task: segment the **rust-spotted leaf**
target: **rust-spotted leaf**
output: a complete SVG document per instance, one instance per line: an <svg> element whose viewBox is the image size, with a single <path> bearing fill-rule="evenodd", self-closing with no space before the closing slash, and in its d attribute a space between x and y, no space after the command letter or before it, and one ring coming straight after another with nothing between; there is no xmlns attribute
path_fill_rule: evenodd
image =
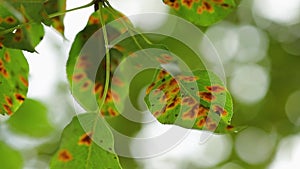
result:
<svg viewBox="0 0 300 169"><path fill-rule="evenodd" d="M145 101L150 111L158 120L160 122L164 124L175 124L186 128L190 128L202 130L206 130L219 133L223 133L230 132L234 130L230 123L233 114L232 105L232 100L230 95L223 83L214 73L204 70L199 70L188 73L177 74L173 76L165 70L162 70L157 72L152 84L147 88Z"/></svg>
<svg viewBox="0 0 300 169"><path fill-rule="evenodd" d="M119 162L118 156L114 152L114 143L112 133L106 125L104 119L95 113L87 113L74 117L70 124L64 129L59 149L57 151L53 157L51 161L50 168L53 169L67 168L94 169L121 169Z"/></svg>
<svg viewBox="0 0 300 169"><path fill-rule="evenodd" d="M198 25L203 26L208 26L222 19L228 15L236 6L235 0L163 0L164 3L171 7L174 11L176 13L180 16Z"/></svg>
<svg viewBox="0 0 300 169"><path fill-rule="evenodd" d="M100 17L101 17L100 11L98 10L91 15L86 26L82 31L78 33L71 48L67 65L67 73L69 82L70 82L73 95L84 108L91 111L97 110L103 96L103 94L105 83L106 60L104 56L105 47L103 37L103 33L101 29L102 26ZM100 113L104 116L114 117L118 115L121 110L116 108L114 102L121 102L124 98L126 91L122 88L124 83L123 77L118 77L113 80L110 79L110 87L113 83L116 88L109 88L106 96L105 103L101 108ZM119 19L119 21L111 26L106 26L108 40L111 41L116 37L127 31L127 29L121 22L131 23L124 17L124 15L116 11L111 12L114 9L108 8L102 8L102 20L106 23ZM116 68L122 59L122 53L118 50L114 48L110 50L111 61L110 59L110 70L112 76Z"/></svg>
<svg viewBox="0 0 300 169"><path fill-rule="evenodd" d="M18 49L26 50L30 52L35 52L35 47L42 39L44 35L44 30L41 22L44 16L45 12L43 6L43 0L37 0L33 1L29 0L19 0L15 1L1 1L0 6L0 43L6 47Z"/></svg>
<svg viewBox="0 0 300 169"><path fill-rule="evenodd" d="M19 107L23 103L27 93L28 87L28 77L29 69L28 64L23 54L20 50L10 49L1 46L0 53L0 114L5 114L12 115Z"/></svg>
<svg viewBox="0 0 300 169"><path fill-rule="evenodd" d="M62 12L66 10L66 0L48 0L44 2L44 7L48 15L55 13ZM64 15L60 15L55 17L51 19L50 18L49 25L51 24L51 26L63 35L64 33L64 25L63 21L64 19ZM43 22L47 24L47 20L46 20Z"/></svg>

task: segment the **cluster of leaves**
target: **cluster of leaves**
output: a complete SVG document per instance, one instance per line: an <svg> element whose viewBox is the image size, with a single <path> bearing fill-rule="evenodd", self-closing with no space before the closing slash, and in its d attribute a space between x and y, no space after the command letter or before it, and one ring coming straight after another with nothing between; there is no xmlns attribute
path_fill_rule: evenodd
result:
<svg viewBox="0 0 300 169"><path fill-rule="evenodd" d="M51 168L121 168L117 156L114 152L114 144L113 137L104 119L115 117L122 113L124 100L129 92L126 76L111 77L117 70L118 65L126 58L144 57L148 60L153 60L162 64L174 62L174 58L167 51L165 46L151 43L144 35L138 33L127 18L121 13L112 8L107 1L99 1L95 0L85 6L96 5L96 11L91 15L85 28L77 34L70 51L67 66L67 73L73 95L88 113L74 117L72 121L63 131L61 143L51 162ZM45 119L45 110L40 103L26 98L28 86L28 65L22 51L36 52L35 48L43 38L44 34L43 24L54 28L63 35L64 31L63 18L66 11L66 0L18 0L12 1L0 0L0 85L1 89L0 96L0 113L12 116L7 122L15 130L23 132L32 131L32 136L40 136L51 131L52 127L48 123L40 124L40 119ZM185 73L174 76L164 70L158 70L154 75L153 81L148 88L145 99L146 104L153 115L163 124L173 124L188 128L213 131L225 133L233 130L230 121L233 113L231 97L221 80L213 73L205 70L193 72L193 75ZM231 12L236 5L234 0L164 0L163 2L171 7L174 12L200 26L208 26L222 19ZM98 49L104 53L104 59L100 58L92 52L83 48L96 33L99 38L94 41ZM144 53L140 57L134 53L147 48L153 48L164 49L163 52L151 53ZM130 67L122 67L128 72L136 72L143 66L133 60ZM110 45L119 35L128 35L128 38L115 44ZM37 131L25 123L32 123L39 124ZM28 113L32 113L33 119L23 122ZM6 151L7 147L1 143L0 148ZM14 150L7 150L10 154L14 154ZM113 25L103 26L113 21Z"/></svg>

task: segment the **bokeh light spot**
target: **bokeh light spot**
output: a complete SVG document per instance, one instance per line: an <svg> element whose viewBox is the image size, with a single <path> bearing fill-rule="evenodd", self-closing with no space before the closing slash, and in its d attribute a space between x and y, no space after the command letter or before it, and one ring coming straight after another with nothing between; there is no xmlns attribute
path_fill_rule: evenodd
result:
<svg viewBox="0 0 300 169"><path fill-rule="evenodd" d="M235 144L236 152L242 160L250 164L259 164L267 160L270 156L272 152L273 148L275 144L275 138L271 135L260 129L259 128L249 127L243 131L238 134Z"/></svg>
<svg viewBox="0 0 300 169"><path fill-rule="evenodd" d="M294 124L297 126L300 126L300 109L299 105L300 97L300 90L297 91L293 93L289 96L287 101L286 103L285 110L289 120Z"/></svg>
<svg viewBox="0 0 300 169"><path fill-rule="evenodd" d="M242 102L251 104L260 101L266 94L268 90L269 84L269 78L267 73L261 66L254 64L250 65L241 66L237 67L232 76L230 83L230 90L235 98L239 101Z"/></svg>

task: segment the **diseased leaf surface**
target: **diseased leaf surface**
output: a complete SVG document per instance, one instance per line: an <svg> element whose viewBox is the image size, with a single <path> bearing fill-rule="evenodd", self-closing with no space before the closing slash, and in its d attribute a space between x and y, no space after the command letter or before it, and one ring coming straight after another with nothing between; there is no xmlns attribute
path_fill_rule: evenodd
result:
<svg viewBox="0 0 300 169"><path fill-rule="evenodd" d="M213 131L220 133L224 133L232 131L234 129L230 125L230 121L233 114L232 105L232 100L230 95L223 83L216 75L211 72L204 70L198 70L191 73L193 74L186 73L178 74L174 76L163 70L157 73L153 82L147 89L146 94L145 101L150 111L158 120L160 122L164 124L173 124L188 128Z"/></svg>
<svg viewBox="0 0 300 169"><path fill-rule="evenodd" d="M54 13L66 11L66 0L48 0L44 2L44 6L47 13L49 15ZM63 35L64 33L64 22L63 24L64 16L66 15L59 15L61 16L57 16L51 19L51 21L44 21L44 23L46 23L50 22L49 25L51 24L54 29L55 29Z"/></svg>
<svg viewBox="0 0 300 169"><path fill-rule="evenodd" d="M34 137L41 137L49 135L53 130L53 126L49 123L49 121L47 117L47 109L44 105L37 101L30 99L26 99L23 104L7 122L11 130L18 133L23 134Z"/></svg>
<svg viewBox="0 0 300 169"><path fill-rule="evenodd" d="M27 93L28 87L28 77L29 69L28 64L23 54L20 50L10 49L3 47L0 51L0 113L5 114L12 115L20 106L24 101Z"/></svg>
<svg viewBox="0 0 300 169"><path fill-rule="evenodd" d="M100 56L105 50L103 35L101 28L100 11L95 11L90 17L86 27L82 31L78 33L72 45L67 64L67 73L73 95L86 110L93 111L98 110L98 105L101 101L105 84L105 78L106 60L104 55ZM110 87L112 83L117 86L116 90L109 89L103 106L100 111L102 115L112 117L118 115L119 113L113 102L116 101L120 102L124 99L122 97L126 91L122 87L123 85L122 76L113 80L110 79ZM117 21L117 24L113 24L112 26L106 26L108 40L112 41L114 38L127 31L126 27L122 26L121 21ZM128 22L128 20L120 13L116 11L112 12L112 9L108 8L102 8L104 22L108 23L117 19L121 18L122 22ZM121 61L123 56L121 52L113 48L110 51L111 60L110 71L112 76L117 66ZM88 39L90 43L87 43Z"/></svg>
<svg viewBox="0 0 300 169"><path fill-rule="evenodd" d="M104 15L109 44L110 56L111 56L110 67L110 72L111 76L110 81L110 87L106 98L105 103L101 109L101 114L105 116L112 117L119 115L124 108L124 100L128 95L129 85L129 81L128 77L145 68L145 64L149 65L156 66L170 62L172 59L166 48L162 45L152 44L141 35L136 33L128 19L123 17L123 15L108 7L101 9ZM77 35L71 49L67 65L67 70L68 78L71 84L73 95L85 109L95 111L101 100L105 83L105 78L106 59L99 57L105 50L105 46L103 40L103 35L102 30L98 31L101 26L99 12L95 12L91 16L85 29ZM120 66L121 62L125 61L126 57L126 62L125 66ZM97 100L96 102L94 101L95 95ZM100 54L96 52L101 50ZM123 40L117 41L119 38Z"/></svg>
<svg viewBox="0 0 300 169"><path fill-rule="evenodd" d="M46 17L46 13L43 6L43 0L28 0L6 1L2 0L0 4L0 44L1 44L7 47L12 48L26 50L30 52L35 52L35 47L42 39L44 35L44 30L41 22Z"/></svg>
<svg viewBox="0 0 300 169"><path fill-rule="evenodd" d="M234 0L163 0L163 2L169 6L180 16L198 25L203 26L208 26L222 19L228 15L236 6L236 4Z"/></svg>
<svg viewBox="0 0 300 169"><path fill-rule="evenodd" d="M74 117L71 123L64 129L60 146L58 150L51 160L50 168L53 169L78 168L83 169L122 169L119 163L118 156L114 154L114 144L113 137L109 129L106 125L102 117L101 117L96 113L87 113Z"/></svg>

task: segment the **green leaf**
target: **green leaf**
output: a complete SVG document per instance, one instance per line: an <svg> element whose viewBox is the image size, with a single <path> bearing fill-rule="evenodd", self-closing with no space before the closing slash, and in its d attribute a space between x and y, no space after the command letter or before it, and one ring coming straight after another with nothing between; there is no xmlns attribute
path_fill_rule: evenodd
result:
<svg viewBox="0 0 300 169"><path fill-rule="evenodd" d="M20 50L10 49L3 47L0 51L0 89L1 87L0 94L0 114L5 114L12 115L19 107L23 102L26 96L28 88L28 79L29 67L27 62L23 54Z"/></svg>
<svg viewBox="0 0 300 169"><path fill-rule="evenodd" d="M33 23L31 24L27 24L27 26L20 28L16 29L16 32L14 33L8 33L3 36L3 40L2 42L4 46L10 48L26 50L30 52L35 52L35 47L42 39L44 35L44 30L42 25L37 23ZM1 35L0 37L1 39Z"/></svg>
<svg viewBox="0 0 300 169"><path fill-rule="evenodd" d="M59 149L51 160L50 169L66 169L70 168L91 169L121 169L119 162L118 156L114 152L114 145L112 133L111 133L109 128L107 127L103 118L96 113L87 113L74 117L72 121L63 131L61 143Z"/></svg>
<svg viewBox="0 0 300 169"><path fill-rule="evenodd" d="M46 0L44 4L45 9L48 15L55 13L66 11L66 0ZM54 28L63 35L64 33L64 22L63 24L64 16L66 15L59 15L61 16L57 16L53 18L52 18L49 25L51 24L53 28ZM45 22L48 26L47 21L45 21L44 20L44 24Z"/></svg>
<svg viewBox="0 0 300 169"><path fill-rule="evenodd" d="M128 95L130 78L137 72L148 66L157 67L161 64L165 64L171 62L173 60L167 49L162 45L153 44L147 40L144 36L140 34L134 29L129 21L118 12L110 8L106 7L101 9L105 20L108 39L109 43L110 61L110 73L111 75L108 93L104 104L101 108L101 114L105 116L112 117L119 115L124 109L124 101ZM67 65L67 73L71 86L73 95L86 110L93 111L97 110L102 98L106 77L105 73L106 63L106 59L99 57L101 54L105 55L105 53L96 53L99 51L105 51L105 48L102 30L98 31L101 26L99 12L95 12L89 19L88 25L76 37L71 49ZM121 61L123 63L126 61L125 65L120 65ZM88 41L89 38L93 40Z"/></svg>
<svg viewBox="0 0 300 169"><path fill-rule="evenodd" d="M94 55L96 50L105 51L105 48L102 30L98 31L101 27L100 16L101 18L100 11L95 11L89 18L87 25L82 31L78 33L73 43L69 54L69 58L67 64L67 73L73 95L86 110L93 111L98 110L98 105L101 101L105 84L105 77L106 59L101 60L98 55ZM110 84L114 83L118 86L117 90L110 90L109 88L105 103L101 109L101 113L106 116L115 116L119 114L119 112L114 104L113 99L119 101L124 100L120 97L126 94L119 95L118 93L124 93L123 87L122 77L121 77L112 81L110 79ZM128 22L124 15L116 11L114 11L110 8L102 8L104 22L107 23L121 18L122 22ZM107 34L109 41L127 31L126 27L122 26L121 21L111 26L106 26ZM111 49L110 53L111 57L111 75L122 60L122 54L116 49ZM83 48L90 37L97 32L98 34L98 40L94 40L92 44L87 44L91 47ZM91 37L95 39L95 36ZM90 51L86 51L90 49Z"/></svg>
<svg viewBox="0 0 300 169"><path fill-rule="evenodd" d="M11 6L8 8L14 8L18 11L21 12L25 20L26 19L30 21L39 22L40 22L44 19L45 15L46 14L44 9L43 4L45 0L12 0L14 1L8 0L0 0L3 1L3 4L7 4Z"/></svg>
<svg viewBox="0 0 300 169"><path fill-rule="evenodd" d="M1 169L21 169L23 166L23 160L21 154L17 151L13 149L4 143L0 141L0 163Z"/></svg>
<svg viewBox="0 0 300 169"><path fill-rule="evenodd" d="M175 13L184 18L200 26L208 26L226 17L236 6L236 4L234 0L163 0L163 2L171 7L175 12Z"/></svg>
<svg viewBox="0 0 300 169"><path fill-rule="evenodd" d="M37 101L30 99L26 99L23 104L7 122L9 126L12 131L28 135L34 137L41 137L49 135L53 130L52 126L49 122L47 115L47 109L44 105Z"/></svg>
<svg viewBox="0 0 300 169"><path fill-rule="evenodd" d="M157 72L152 84L147 88L145 101L149 110L158 120L160 122L164 124L174 124L186 128L190 128L202 130L214 131L218 133L224 133L232 131L233 127L229 124L233 114L232 105L232 100L230 95L223 83L214 73L204 70L198 70L191 73L183 73L173 76L165 71L163 70Z"/></svg>
<svg viewBox="0 0 300 169"><path fill-rule="evenodd" d="M20 0L18 1L5 1L1 2L0 7L1 12L0 13L0 43L6 47L18 49L26 50L30 52L35 52L35 47L42 39L44 35L44 30L42 24L40 23L44 16L43 1L41 0Z"/></svg>

